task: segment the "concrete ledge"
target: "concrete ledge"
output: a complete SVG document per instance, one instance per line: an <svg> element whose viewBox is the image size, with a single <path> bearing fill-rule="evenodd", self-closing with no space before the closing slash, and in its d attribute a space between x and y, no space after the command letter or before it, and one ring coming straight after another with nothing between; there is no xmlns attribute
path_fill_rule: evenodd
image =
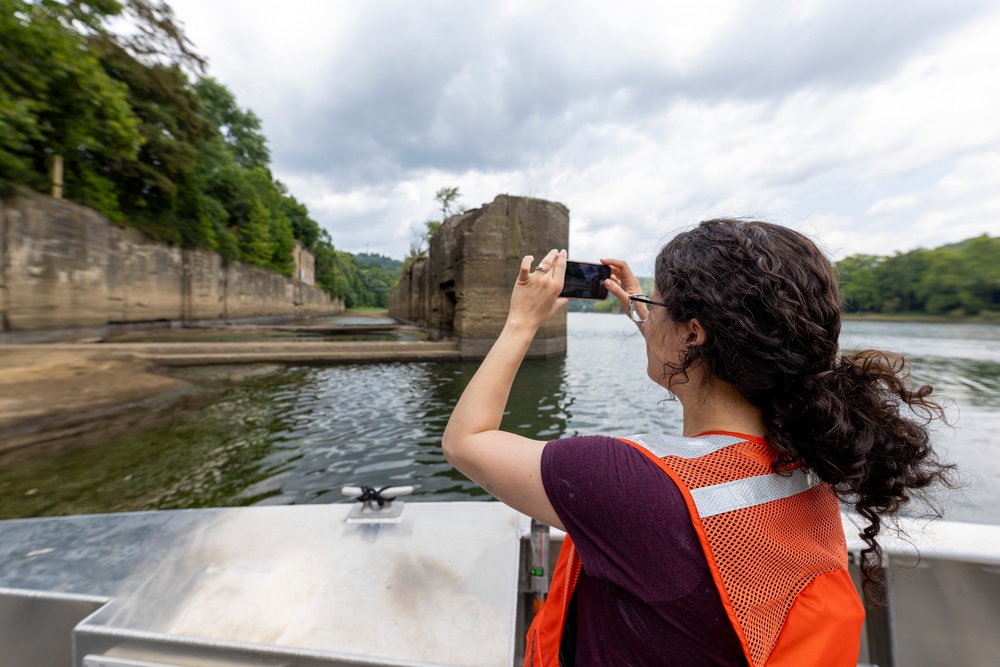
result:
<svg viewBox="0 0 1000 667"><path fill-rule="evenodd" d="M457 342L338 342L268 341L260 342L0 345L0 458L5 464L55 451L64 446L95 444L126 430L141 430L170 417L171 411L183 402L203 400L199 388L156 368L213 365L246 365L246 372L253 372L253 364L277 369L279 364L314 365L459 361L460 356Z"/></svg>
<svg viewBox="0 0 1000 667"><path fill-rule="evenodd" d="M319 350L298 352L286 350L269 352L228 350L215 353L158 354L154 353L143 355L147 360L162 366L174 367L211 365L272 363L318 365L356 363L380 363L434 361L459 361L461 358L456 347L452 344L451 349L430 349L422 346L414 349L402 349L370 351L344 350Z"/></svg>
<svg viewBox="0 0 1000 667"><path fill-rule="evenodd" d="M169 366L182 366L208 364L278 363L370 363L404 361L444 361L461 359L458 343L454 341L425 342L421 341L403 342L396 341L376 342L280 342L157 343L136 343L39 345L4 345L1 349L11 354L45 351L97 354L107 358L128 358Z"/></svg>
<svg viewBox="0 0 1000 667"><path fill-rule="evenodd" d="M525 358L546 358L565 355L567 348L566 336L552 338L534 338L526 353ZM465 338L458 342L462 360L481 360L487 355L495 342L496 338L469 339Z"/></svg>

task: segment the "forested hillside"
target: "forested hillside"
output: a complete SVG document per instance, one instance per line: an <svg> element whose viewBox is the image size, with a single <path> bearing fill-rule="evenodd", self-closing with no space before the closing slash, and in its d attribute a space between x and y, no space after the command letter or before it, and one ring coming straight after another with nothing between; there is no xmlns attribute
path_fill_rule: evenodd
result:
<svg viewBox="0 0 1000 667"><path fill-rule="evenodd" d="M918 249L889 256L855 255L843 259L836 263L844 298L846 312L861 313L903 313L962 316L1000 317L1000 238L984 235L932 249Z"/></svg>
<svg viewBox="0 0 1000 667"><path fill-rule="evenodd" d="M1000 319L1000 238L984 235L932 249L918 249L889 256L853 255L836 262L836 268L842 291L845 313L902 314L964 317L973 316L990 319ZM603 302L571 301L570 311L610 312L618 301L609 299ZM643 277L639 279L646 294L652 291L652 278Z"/></svg>
<svg viewBox="0 0 1000 667"><path fill-rule="evenodd" d="M335 249L329 235L311 218L308 211L271 172L269 148L258 117L240 105L225 85L205 74L205 64L177 26L169 6L158 0L36 1L0 0L0 196L13 196L21 187L50 192L52 163L58 155L64 163L64 197L103 212L112 222L139 227L153 238L171 244L217 250L226 261L240 261L291 276L293 268L291 250L296 238L315 254L317 283L333 296L344 298L348 306L385 305L385 269ZM123 18L135 28L126 35L115 32L109 26Z"/></svg>
<svg viewBox="0 0 1000 667"><path fill-rule="evenodd" d="M363 307L386 308L388 304L388 295L390 290L399 279L402 262L382 255L365 253L360 253L352 256L352 263L355 271L351 278L347 292L345 296L351 307Z"/></svg>

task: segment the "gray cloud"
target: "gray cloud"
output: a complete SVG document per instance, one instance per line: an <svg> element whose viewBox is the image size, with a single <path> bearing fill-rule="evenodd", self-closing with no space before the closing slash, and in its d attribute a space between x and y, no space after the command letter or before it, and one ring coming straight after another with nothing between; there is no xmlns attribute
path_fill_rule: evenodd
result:
<svg viewBox="0 0 1000 667"><path fill-rule="evenodd" d="M991 6L980 0L962 0L946 3L924 0L903 5L896 3L831 2L820 5L818 13L801 22L790 19L779 10L747 12L730 36L730 41L709 53L686 83L687 90L709 97L773 98L806 88L849 88L873 83L891 76L911 57L927 49L928 44L973 20Z"/></svg>
<svg viewBox="0 0 1000 667"><path fill-rule="evenodd" d="M879 252L962 238L995 224L1000 133L991 112L1000 97L1000 75L992 64L1000 55L995 39L1000 13L981 0L919 0L903 6L831 0L801 3L735 1L732 17L698 4L524 0L469 3L440 0L324 3L288 0L277 14L266 0L173 0L199 48L209 55L215 73L261 116L273 150L275 171L345 249L405 254L413 232L435 213L432 194L443 185L459 185L470 207L504 192L544 197L567 203L574 220L571 245L584 258L606 253L642 261L655 249L647 243L704 217L733 214L763 216L819 234L834 252Z"/></svg>
<svg viewBox="0 0 1000 667"><path fill-rule="evenodd" d="M464 2L369 4L325 74L326 98L317 106L289 105L269 123L279 169L327 173L339 187L392 182L414 170L512 169L559 150L580 128L599 123L642 124L649 115L663 112L678 100L778 100L806 88L850 88L886 78L929 43L977 17L987 3L968 0L944 3L929 1L908 3L902 11L896 3L827 3L805 19L785 18L781 8L756 3L708 47L689 71L679 72L650 51L590 40L573 33L589 18L553 11L516 20L500 20L498 5L476 5L474 17Z"/></svg>

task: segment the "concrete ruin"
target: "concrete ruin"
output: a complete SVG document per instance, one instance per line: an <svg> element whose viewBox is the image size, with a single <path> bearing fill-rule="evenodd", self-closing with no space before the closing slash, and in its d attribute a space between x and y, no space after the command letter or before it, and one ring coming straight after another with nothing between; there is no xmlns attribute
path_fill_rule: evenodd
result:
<svg viewBox="0 0 1000 667"><path fill-rule="evenodd" d="M137 229L117 227L97 212L66 200L37 195L27 195L0 202L0 342L16 342L22 334L49 331L56 341L63 332L72 340L82 329L100 335L111 325L126 325L134 323L216 321L343 312L345 305L309 283L239 263L225 264L216 252L174 247L152 241ZM302 277L312 277L311 257L301 250L297 259Z"/></svg>
<svg viewBox="0 0 1000 667"><path fill-rule="evenodd" d="M539 261L551 248L568 248L569 213L565 205L540 199L499 195L491 204L448 218L431 239L426 259L416 260L404 273L389 297L389 315L427 329L432 338L456 338L463 359L481 359L486 355L502 329L508 313L511 291L516 281L522 256L531 254ZM527 357L548 357L566 354L566 313L564 308L549 320L539 331L528 352Z"/></svg>

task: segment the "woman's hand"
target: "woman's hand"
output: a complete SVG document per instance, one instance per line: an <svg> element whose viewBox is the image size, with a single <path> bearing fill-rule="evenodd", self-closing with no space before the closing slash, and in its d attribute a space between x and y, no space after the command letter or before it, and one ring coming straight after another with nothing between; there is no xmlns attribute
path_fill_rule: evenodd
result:
<svg viewBox="0 0 1000 667"><path fill-rule="evenodd" d="M501 431L500 426L513 380L537 330L567 299L558 297L564 282L566 251L551 250L539 264L544 270L531 271L533 257L527 255L522 261L518 279L513 291L507 323L456 404L442 437L443 452L448 461L492 495L513 508L557 528L563 527L547 496L541 480L541 456L546 442Z"/></svg>
<svg viewBox="0 0 1000 667"><path fill-rule="evenodd" d="M628 314L630 309L628 295L643 293L638 280L625 261L614 259L607 259L601 258L601 263L610 267L612 271L612 277L604 282L610 293L618 299L624 313ZM637 304L641 308L645 309L645 305Z"/></svg>
<svg viewBox="0 0 1000 667"><path fill-rule="evenodd" d="M534 257L529 255L522 259L518 278L513 291L507 321L507 325L535 331L561 307L567 303L569 299L558 297L563 288L567 255L566 251L553 249L539 263L535 271L530 270Z"/></svg>

